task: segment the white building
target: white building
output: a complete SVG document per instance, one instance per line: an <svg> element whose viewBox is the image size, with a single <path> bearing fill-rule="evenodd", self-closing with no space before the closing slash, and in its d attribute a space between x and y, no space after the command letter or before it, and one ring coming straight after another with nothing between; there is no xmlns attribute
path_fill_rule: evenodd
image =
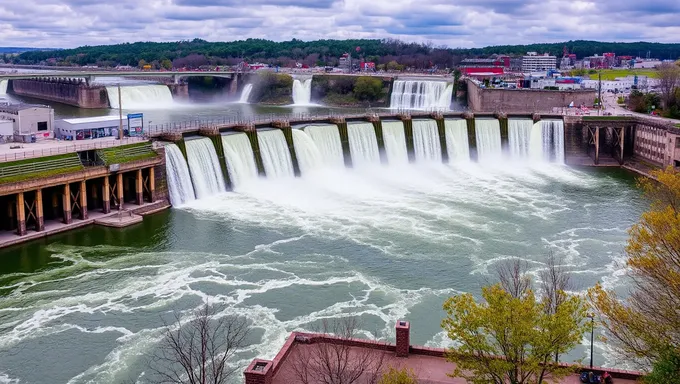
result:
<svg viewBox="0 0 680 384"><path fill-rule="evenodd" d="M97 116L99 117L77 118L58 120L55 122L56 130L56 137L65 140L81 140L105 137L119 137L119 131L120 121L118 116ZM128 128L128 123L127 119L122 119L124 133Z"/></svg>
<svg viewBox="0 0 680 384"><path fill-rule="evenodd" d="M0 120L5 120L12 121L13 125L13 129L14 141L23 142L30 142L53 137L54 125L54 111L51 107L42 105L20 104L10 104L6 105L0 105Z"/></svg>
<svg viewBox="0 0 680 384"><path fill-rule="evenodd" d="M556 56L542 55L529 55L522 57L522 71L524 72L543 71L552 69L556 69L557 60Z"/></svg>

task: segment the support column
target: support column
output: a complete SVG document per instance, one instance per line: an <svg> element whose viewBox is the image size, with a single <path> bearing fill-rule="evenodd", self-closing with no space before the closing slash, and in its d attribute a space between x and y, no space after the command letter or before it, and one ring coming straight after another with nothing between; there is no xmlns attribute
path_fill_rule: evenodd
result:
<svg viewBox="0 0 680 384"><path fill-rule="evenodd" d="M86 181L84 180L80 182L80 217L78 217L82 220L87 220L88 218L87 199L87 194Z"/></svg>
<svg viewBox="0 0 680 384"><path fill-rule="evenodd" d="M149 170L149 189L150 201L152 204L155 200L155 171L154 167L150 167Z"/></svg>
<svg viewBox="0 0 680 384"><path fill-rule="evenodd" d="M15 212L14 214L16 208L15 205L17 204L12 204L11 202L7 204L7 216L8 220L6 222L6 230L12 230L14 226L13 222L15 217Z"/></svg>
<svg viewBox="0 0 680 384"><path fill-rule="evenodd" d="M110 213L111 209L110 200L110 188L109 177L107 174L104 178L104 180L102 190L103 202L103 206L102 211L106 214Z"/></svg>
<svg viewBox="0 0 680 384"><path fill-rule="evenodd" d="M17 233L20 237L26 235L25 208L25 201L23 192L19 192L17 195L16 205L17 203Z"/></svg>
<svg viewBox="0 0 680 384"><path fill-rule="evenodd" d="M445 126L446 126L445 120L443 117L436 119L438 129L440 145L442 160L443 163L449 163L449 159L448 152L446 137L446 130Z"/></svg>
<svg viewBox="0 0 680 384"><path fill-rule="evenodd" d="M36 215L36 231L40 232L44 230L44 222L43 201L43 197L42 190L38 189L35 193Z"/></svg>
<svg viewBox="0 0 680 384"><path fill-rule="evenodd" d="M62 195L63 204L63 224L71 224L72 220L72 210L71 197L70 184L68 183L64 185L64 191Z"/></svg>
<svg viewBox="0 0 680 384"><path fill-rule="evenodd" d="M476 136L476 128L474 116L466 118L468 138L469 154L471 161L478 161L477 145Z"/></svg>
<svg viewBox="0 0 680 384"><path fill-rule="evenodd" d="M117 190L118 194L119 210L122 210L124 206L124 200L123 179L123 175L122 173L118 173L116 177L117 177Z"/></svg>
<svg viewBox="0 0 680 384"><path fill-rule="evenodd" d="M411 116L404 115L399 118L403 121L404 128L406 145L407 149L407 153L410 164L411 163L415 162L415 154L413 132L413 126Z"/></svg>
<svg viewBox="0 0 680 384"><path fill-rule="evenodd" d="M57 219L60 215L59 210L58 199L59 201L58 192L59 191L53 191L52 194L52 211L53 219Z"/></svg>
<svg viewBox="0 0 680 384"><path fill-rule="evenodd" d="M625 135L626 127L622 127L620 133L620 138L619 136L620 141L619 146L620 144L620 157L619 161L620 165L624 165L625 141Z"/></svg>
<svg viewBox="0 0 680 384"><path fill-rule="evenodd" d="M595 140L594 138L595 146L595 161L594 159L595 165L599 165L599 145L600 139L599 141L600 132L600 128L598 125L595 129Z"/></svg>
<svg viewBox="0 0 680 384"><path fill-rule="evenodd" d="M138 169L136 172L135 186L136 200L136 204L138 205L142 205L143 203L143 184L142 169Z"/></svg>

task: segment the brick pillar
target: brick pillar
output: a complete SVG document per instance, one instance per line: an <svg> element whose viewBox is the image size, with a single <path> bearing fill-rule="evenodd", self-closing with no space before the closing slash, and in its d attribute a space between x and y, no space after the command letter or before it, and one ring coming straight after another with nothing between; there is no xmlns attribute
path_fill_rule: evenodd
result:
<svg viewBox="0 0 680 384"><path fill-rule="evenodd" d="M36 215L36 221L37 219L36 227L36 231L44 231L44 222L43 201L43 197L42 190L38 189L35 193Z"/></svg>
<svg viewBox="0 0 680 384"><path fill-rule="evenodd" d="M143 182L142 169L138 169L136 172L135 188L136 196L136 204L138 205L142 205L143 203Z"/></svg>
<svg viewBox="0 0 680 384"><path fill-rule="evenodd" d="M273 369L273 365L271 361L255 359L251 363L248 367L244 372L245 380L245 384L272 384Z"/></svg>
<svg viewBox="0 0 680 384"><path fill-rule="evenodd" d="M16 205L17 203L17 233L19 236L23 236L27 233L26 229L25 214L25 208L24 193L20 191L17 195Z"/></svg>
<svg viewBox="0 0 680 384"><path fill-rule="evenodd" d="M410 344L410 323L407 321L403 321L399 320L401 321L397 321L396 328L396 353L397 357L408 357Z"/></svg>
<svg viewBox="0 0 680 384"><path fill-rule="evenodd" d="M87 198L87 193L86 182L84 179L80 184L80 208L81 206L80 215L80 219L82 220L86 220L88 219Z"/></svg>
<svg viewBox="0 0 680 384"><path fill-rule="evenodd" d="M71 224L72 220L71 196L70 188L70 184L68 183L64 185L64 191L62 196L63 202L63 224Z"/></svg>
<svg viewBox="0 0 680 384"><path fill-rule="evenodd" d="M149 169L149 186L150 202L154 203L155 199L155 170L152 166Z"/></svg>
<svg viewBox="0 0 680 384"><path fill-rule="evenodd" d="M118 172L117 177L117 188L119 203L119 210L122 210L124 205L123 203L124 201L124 197L123 174Z"/></svg>
<svg viewBox="0 0 680 384"><path fill-rule="evenodd" d="M110 213L111 209L110 200L110 188L109 177L107 174L104 178L102 189L103 202L103 206L102 211L106 214Z"/></svg>

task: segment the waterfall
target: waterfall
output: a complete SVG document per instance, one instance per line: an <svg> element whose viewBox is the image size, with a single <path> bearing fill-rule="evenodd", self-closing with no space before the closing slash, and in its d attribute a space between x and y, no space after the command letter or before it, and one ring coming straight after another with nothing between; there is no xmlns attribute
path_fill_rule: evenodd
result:
<svg viewBox="0 0 680 384"><path fill-rule="evenodd" d="M295 79L293 83L292 94L293 100L295 105L311 105L311 87L312 79L311 79L301 80Z"/></svg>
<svg viewBox="0 0 680 384"><path fill-rule="evenodd" d="M354 123L352 124L348 124L348 136L353 166L364 164L380 164L380 156L374 127L372 123Z"/></svg>
<svg viewBox="0 0 680 384"><path fill-rule="evenodd" d="M199 139L189 140L185 142L189 167L191 172L191 176L196 194L196 198L200 199L206 197L225 191L225 183L220 164L212 141L208 137Z"/></svg>
<svg viewBox="0 0 680 384"><path fill-rule="evenodd" d="M324 125L311 125L304 128L305 133L312 139L321 155L323 163L327 166L336 167L344 167L344 156L340 137L337 125L331 124Z"/></svg>
<svg viewBox="0 0 680 384"><path fill-rule="evenodd" d="M475 119L475 125L477 145L478 157L479 161L490 160L499 160L502 154L502 150L500 132L500 124L498 120L494 119Z"/></svg>
<svg viewBox="0 0 680 384"><path fill-rule="evenodd" d="M248 102L249 97L252 90L252 84L246 84L243 89L240 96L239 103L243 104L247 104Z"/></svg>
<svg viewBox="0 0 680 384"><path fill-rule="evenodd" d="M174 144L169 144L165 146L165 152L167 175L167 183L170 197L170 201L173 206L179 206L195 199L193 186L187 163L180 149Z"/></svg>
<svg viewBox="0 0 680 384"><path fill-rule="evenodd" d="M529 155L532 161L544 161L543 135L543 131L542 122L539 121L532 126L530 141Z"/></svg>
<svg viewBox="0 0 680 384"><path fill-rule="evenodd" d="M395 109L405 109L428 110L435 109L444 110L448 110L450 107L453 89L453 84L440 81L406 80L396 80L393 84L393 88L391 96L390 108Z"/></svg>
<svg viewBox="0 0 680 384"><path fill-rule="evenodd" d="M321 154L315 143L309 135L305 131L298 129L292 129L293 141L296 154L301 173L303 175L321 166L324 162Z"/></svg>
<svg viewBox="0 0 680 384"><path fill-rule="evenodd" d="M441 152L441 146L439 138L437 123L435 120L430 119L426 120L412 120L415 157L417 161L442 161Z"/></svg>
<svg viewBox="0 0 680 384"><path fill-rule="evenodd" d="M268 178L289 177L294 177L294 171L289 149L284 135L281 130L260 131L257 133L262 159L266 174Z"/></svg>
<svg viewBox="0 0 680 384"><path fill-rule="evenodd" d="M470 157L469 152L469 143L467 121L463 119L450 120L448 118L445 122L445 127L447 150L450 162L460 162L469 161Z"/></svg>
<svg viewBox="0 0 680 384"><path fill-rule="evenodd" d="M564 125L562 120L543 120L538 123L542 132L543 138L543 149L544 159L550 161L554 160L556 163L563 164L565 160L564 145Z"/></svg>
<svg viewBox="0 0 680 384"><path fill-rule="evenodd" d="M236 189L248 180L254 179L258 177L258 172L251 144L245 133L236 133L222 136L222 140L226 164L232 185Z"/></svg>
<svg viewBox="0 0 680 384"><path fill-rule="evenodd" d="M382 124L384 143L387 159L389 164L404 164L409 162L403 122L399 121L383 121Z"/></svg>
<svg viewBox="0 0 680 384"><path fill-rule="evenodd" d="M0 96L2 96L6 95L7 91L8 84L8 80L0 80Z"/></svg>
<svg viewBox="0 0 680 384"><path fill-rule="evenodd" d="M533 131L533 122L529 119L508 119L508 141L511 158L516 159L528 158L530 155L532 131Z"/></svg>
<svg viewBox="0 0 680 384"><path fill-rule="evenodd" d="M121 86L121 98L123 109L138 109L161 108L166 108L173 103L173 98L169 88L165 85L155 84L149 85ZM118 86L106 86L109 102L111 109L119 109Z"/></svg>

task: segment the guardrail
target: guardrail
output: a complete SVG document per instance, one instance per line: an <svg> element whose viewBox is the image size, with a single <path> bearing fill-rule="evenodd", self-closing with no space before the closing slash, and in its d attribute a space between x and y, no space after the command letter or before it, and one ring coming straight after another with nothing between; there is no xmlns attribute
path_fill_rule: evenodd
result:
<svg viewBox="0 0 680 384"><path fill-rule="evenodd" d="M21 143L22 148L11 148L12 143L9 148L19 150L15 153L0 154L0 162L6 162L40 157L56 155L91 150L107 148L136 143L147 139L140 137L128 137L121 140L112 139L110 140L99 140L89 143L75 144L62 144L68 141L59 141L54 147L30 150L26 150ZM40 145L31 143L25 145L30 146Z"/></svg>

